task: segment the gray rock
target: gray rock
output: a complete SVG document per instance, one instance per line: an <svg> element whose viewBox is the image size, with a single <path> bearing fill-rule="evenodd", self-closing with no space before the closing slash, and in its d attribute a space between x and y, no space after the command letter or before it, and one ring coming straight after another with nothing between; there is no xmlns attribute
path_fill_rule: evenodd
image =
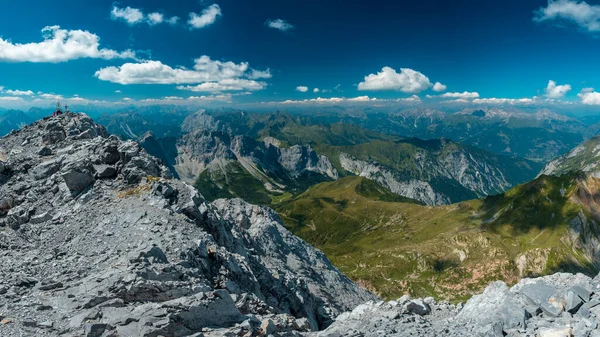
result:
<svg viewBox="0 0 600 337"><path fill-rule="evenodd" d="M38 155L43 156L48 156L52 154L52 150L48 147L46 146L44 146L40 148L38 152Z"/></svg>
<svg viewBox="0 0 600 337"><path fill-rule="evenodd" d="M70 191L74 193L78 193L83 191L95 182L94 176L88 172L82 172L75 170L70 170L70 171L63 173L62 176L63 179Z"/></svg>
<svg viewBox="0 0 600 337"><path fill-rule="evenodd" d="M584 302L589 302L592 292L588 289L579 285L577 285L570 288L569 287L569 291L571 291L578 295Z"/></svg>
<svg viewBox="0 0 600 337"><path fill-rule="evenodd" d="M562 327L560 328L544 328L540 329L539 333L539 337L571 337L572 335L572 329L568 327Z"/></svg>
<svg viewBox="0 0 600 337"><path fill-rule="evenodd" d="M565 301L562 295L558 293L555 287L546 284L542 282L540 282L533 284L528 284L522 287L520 291L532 304L537 306L546 314L552 317L559 317L565 306Z"/></svg>
<svg viewBox="0 0 600 337"><path fill-rule="evenodd" d="M94 169L96 172L96 177L100 179L111 178L116 176L117 174L117 170L113 166L107 165L94 165Z"/></svg>
<svg viewBox="0 0 600 337"><path fill-rule="evenodd" d="M276 332L277 330L277 328L271 319L267 319L262 322L260 327L262 334L266 335L270 335Z"/></svg>
<svg viewBox="0 0 600 337"><path fill-rule="evenodd" d="M45 213L40 213L42 214L32 216L29 221L30 223L35 224L43 223L43 222L51 220L53 216L48 212L43 212Z"/></svg>
<svg viewBox="0 0 600 337"><path fill-rule="evenodd" d="M577 312L577 311L581 306L584 302L583 301L576 293L572 291L568 291L567 296L567 298L565 310L570 313L573 314Z"/></svg>
<svg viewBox="0 0 600 337"><path fill-rule="evenodd" d="M409 312L414 313L420 315L425 315L429 314L431 310L430 309L429 305L422 300L420 299L415 299L417 300L412 300L406 304L406 310Z"/></svg>

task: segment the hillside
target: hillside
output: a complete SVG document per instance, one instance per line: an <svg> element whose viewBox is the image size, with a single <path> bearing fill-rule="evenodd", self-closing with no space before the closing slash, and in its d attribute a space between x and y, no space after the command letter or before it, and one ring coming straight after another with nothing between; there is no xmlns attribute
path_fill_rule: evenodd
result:
<svg viewBox="0 0 600 337"><path fill-rule="evenodd" d="M596 253L600 235L599 219L594 195L599 191L600 180L587 176L567 175L560 177L543 176L531 182L516 187L501 195L446 206L430 207L390 199L386 190L363 178L351 177L317 185L295 198L277 206L277 210L290 230L325 252L332 262L354 281L366 286L384 298L395 298L405 293L421 296L432 296L453 300L463 300L480 291L490 282L497 279L512 283L525 276L545 275L559 271L581 271L595 276L600 265L600 258Z"/></svg>
<svg viewBox="0 0 600 337"><path fill-rule="evenodd" d="M561 175L576 171L580 171L596 175L600 172L600 136L596 136L575 147L570 151L564 155L549 162L539 174L554 175Z"/></svg>
<svg viewBox="0 0 600 337"><path fill-rule="evenodd" d="M238 114L236 120L229 115L221 116L201 112L189 116L184 124L186 132L177 143L178 152L174 167L180 177L188 181L198 179L201 193L215 198L238 196L255 203L268 204L299 193L316 183L353 175L366 177L379 183L393 193L431 205L447 204L502 192L515 185L533 178L542 166L534 162L500 156L468 146L444 140L423 141L418 139L391 136L367 130L352 124L337 123L331 124L316 124L306 117L296 117L286 114Z"/></svg>

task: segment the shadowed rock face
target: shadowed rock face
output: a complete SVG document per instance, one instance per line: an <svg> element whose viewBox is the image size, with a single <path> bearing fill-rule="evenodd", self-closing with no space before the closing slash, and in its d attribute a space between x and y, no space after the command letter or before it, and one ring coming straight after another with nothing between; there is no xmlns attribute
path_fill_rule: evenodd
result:
<svg viewBox="0 0 600 337"><path fill-rule="evenodd" d="M115 336L186 336L205 331L205 335L258 334L262 326L270 331L292 334L324 328L340 313L377 297L353 284L328 262L324 255L284 229L278 216L268 208L250 205L240 200L219 200L209 205L194 188L180 181L170 179L169 170L157 159L148 155L137 143L108 136L106 131L85 115L69 113L37 122L0 140L0 254L5 262L0 265L0 315L12 323L0 325L0 336L32 335Z"/></svg>

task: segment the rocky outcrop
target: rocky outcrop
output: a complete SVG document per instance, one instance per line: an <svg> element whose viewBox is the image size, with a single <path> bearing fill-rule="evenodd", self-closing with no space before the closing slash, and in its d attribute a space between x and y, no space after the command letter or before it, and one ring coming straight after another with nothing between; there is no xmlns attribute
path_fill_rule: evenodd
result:
<svg viewBox="0 0 600 337"><path fill-rule="evenodd" d="M581 274L574 275L561 273L534 279L524 279L514 286L510 288L500 281L490 284L482 294L474 296L464 304L453 305L447 302L436 302L433 298L415 299L405 296L395 301L386 302L370 302L360 305L352 311L340 315L332 325L324 331L313 334L320 337L357 336L487 336L493 337L510 336L562 336L566 337L579 336L596 336L600 328L597 321L600 317L600 276L593 279Z"/></svg>
<svg viewBox="0 0 600 337"><path fill-rule="evenodd" d="M281 226L278 216L268 208L249 205L240 200L221 200L208 205L192 186L170 178L169 170L157 159L149 156L137 143L108 136L105 130L85 115L69 113L61 116L46 118L0 140L0 227L0 254L5 262L0 265L0 336L36 335L111 336L187 336L258 335L262 331L292 335L324 328L340 313L376 297L351 282L329 263L322 253L294 236ZM42 147L48 147L50 154L39 155Z"/></svg>
<svg viewBox="0 0 600 337"><path fill-rule="evenodd" d="M453 148L449 147L443 154L435 156L427 151L421 151L414 155L414 167L401 170L397 170L373 161L360 160L349 154L342 152L339 156L341 166L349 172L378 182L387 188L393 193L420 201L428 205L442 205L499 193L512 187L512 182L505 176L505 172L497 165L493 165L488 158L465 151L461 148Z"/></svg>
<svg viewBox="0 0 600 337"><path fill-rule="evenodd" d="M258 141L242 135L232 135L219 131L197 130L182 136L178 142L175 169L180 177L189 182L194 182L204 170L221 170L225 167L224 162L238 162L251 175L266 185L276 186L280 189L294 186L303 175L310 174L316 174L325 180L338 178L338 172L327 157L316 153L310 145L297 145L289 147L279 147L279 142L271 138L264 142Z"/></svg>

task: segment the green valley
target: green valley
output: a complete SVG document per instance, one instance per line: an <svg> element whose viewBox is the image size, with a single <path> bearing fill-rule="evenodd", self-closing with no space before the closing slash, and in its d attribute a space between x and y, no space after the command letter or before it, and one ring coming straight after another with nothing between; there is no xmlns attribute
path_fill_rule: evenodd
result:
<svg viewBox="0 0 600 337"><path fill-rule="evenodd" d="M529 183L518 186L501 195L444 206L430 207L406 200L398 200L385 189L364 178L350 177L317 185L293 199L275 206L286 225L293 232L324 251L334 264L353 280L362 284L385 298L394 298L406 293L416 296L433 295L454 301L463 300L480 291L491 281L499 279L512 283L525 276L543 275L559 271L577 271L593 274L599 272L595 249L600 233L592 203L600 181L581 175L566 175L561 177L543 176Z"/></svg>

